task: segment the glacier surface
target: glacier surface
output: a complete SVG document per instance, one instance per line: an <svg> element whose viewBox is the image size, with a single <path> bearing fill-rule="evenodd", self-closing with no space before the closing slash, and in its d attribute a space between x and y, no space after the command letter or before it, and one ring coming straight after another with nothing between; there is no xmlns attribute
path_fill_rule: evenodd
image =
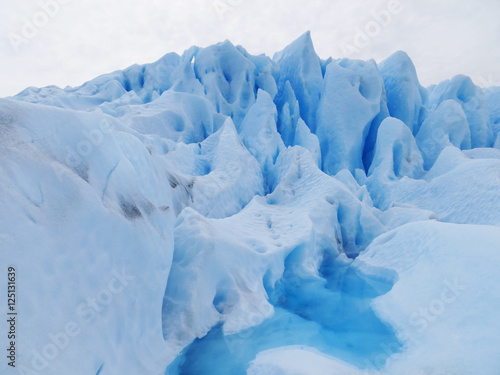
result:
<svg viewBox="0 0 500 375"><path fill-rule="evenodd" d="M75 88L28 88L14 97L0 99L0 267L14 266L18 274L18 352L15 369L3 357L0 363L1 374L145 375L229 374L233 375L500 374L500 306L500 87L481 89L463 75L430 87L421 87L412 60L401 50L382 62L318 58L308 32L273 57L255 56L227 41L206 48L192 47L181 55L170 53L153 63L105 74ZM2 331L8 331L8 322L1 320ZM2 291L7 289L7 279L1 278Z"/></svg>

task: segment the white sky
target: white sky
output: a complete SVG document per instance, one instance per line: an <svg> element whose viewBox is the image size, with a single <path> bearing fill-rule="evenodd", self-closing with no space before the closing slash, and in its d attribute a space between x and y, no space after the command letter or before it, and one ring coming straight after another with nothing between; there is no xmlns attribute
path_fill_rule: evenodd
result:
<svg viewBox="0 0 500 375"><path fill-rule="evenodd" d="M357 30L368 28L373 34L361 49L349 57L380 61L399 49L406 51L414 61L422 84L426 86L462 73L468 75L480 86L500 85L500 0L399 0L401 8L399 14L392 14L389 22L377 31L373 12L386 12L392 0L93 0L0 0L0 97L12 95L29 86L39 87L54 84L61 87L78 85L98 75L139 63L153 62L170 51L181 53L192 45L206 46L227 39L242 45L252 54L266 53L271 56L309 29L320 58L346 57L342 46L353 45ZM23 37L22 28L26 20L38 23L37 34L25 39L16 52L9 41L9 35ZM68 2L44 20L40 3Z"/></svg>

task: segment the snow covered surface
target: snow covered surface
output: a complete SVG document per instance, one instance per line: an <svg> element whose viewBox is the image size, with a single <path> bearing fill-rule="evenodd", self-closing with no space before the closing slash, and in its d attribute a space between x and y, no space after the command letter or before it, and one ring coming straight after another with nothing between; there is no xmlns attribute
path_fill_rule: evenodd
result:
<svg viewBox="0 0 500 375"><path fill-rule="evenodd" d="M76 375L153 374L257 375L340 374L499 374L500 338L500 273L500 89L479 89L468 77L460 76L426 89L420 85L412 60L400 51L378 65L373 61L318 59L308 32L272 58L252 55L227 41L205 48L191 47L182 56L172 53L153 63L103 75L76 88L28 88L15 97L0 99L0 268L12 265L17 269L18 309L16 368L3 355L0 365L1 374L72 374ZM1 330L8 332L7 319L2 319ZM6 277L0 280L1 290L7 290ZM7 307L4 293L0 302Z"/></svg>

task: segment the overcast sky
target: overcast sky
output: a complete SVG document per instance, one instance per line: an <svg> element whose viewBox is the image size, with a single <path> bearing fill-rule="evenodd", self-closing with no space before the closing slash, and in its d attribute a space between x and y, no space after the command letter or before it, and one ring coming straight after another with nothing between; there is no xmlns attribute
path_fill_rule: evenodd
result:
<svg viewBox="0 0 500 375"><path fill-rule="evenodd" d="M480 86L500 85L500 0L306 0L81 0L0 0L0 97L12 95L31 85L39 87L54 84L61 87L78 85L98 75L139 63L153 62L170 51L181 53L191 45L206 46L226 39L243 46L252 54L266 53L271 56L309 29L316 49L321 58L333 57L372 58L379 62L397 50L405 50L414 61L421 83L426 86L462 73L468 75Z"/></svg>

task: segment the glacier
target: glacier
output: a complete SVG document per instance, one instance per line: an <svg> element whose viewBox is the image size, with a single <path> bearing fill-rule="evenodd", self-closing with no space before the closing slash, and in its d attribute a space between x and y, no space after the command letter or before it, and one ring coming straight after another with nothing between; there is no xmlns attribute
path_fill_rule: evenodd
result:
<svg viewBox="0 0 500 375"><path fill-rule="evenodd" d="M483 89L462 75L426 88L419 83L416 68L407 54L399 50L382 62L317 57L309 31L272 57L252 54L228 41L204 48L191 47L181 55L169 53L156 62L102 75L78 87L29 88L12 97L0 99L0 268L16 267L19 287L16 368L3 355L0 365L1 374L151 375L227 374L234 375L499 374L500 324L500 273L500 86ZM0 327L7 333L9 323L3 318ZM7 290L7 279L2 276L0 286ZM6 295L2 294L1 306L7 306Z"/></svg>

